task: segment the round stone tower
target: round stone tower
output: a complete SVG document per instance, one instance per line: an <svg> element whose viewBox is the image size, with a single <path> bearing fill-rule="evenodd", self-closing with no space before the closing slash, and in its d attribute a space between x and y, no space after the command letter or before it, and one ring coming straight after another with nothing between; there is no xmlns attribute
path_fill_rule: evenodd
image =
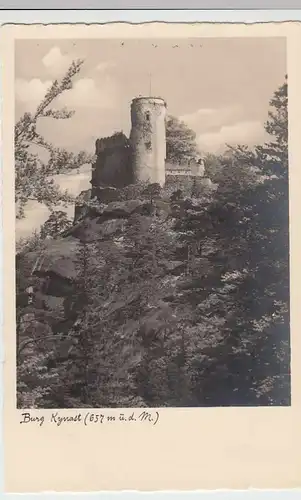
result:
<svg viewBox="0 0 301 500"><path fill-rule="evenodd" d="M131 108L131 120L132 126L130 138L132 149L132 162L134 178L136 182L142 181L153 183L159 183L162 187L165 182L166 135L165 130L166 104L162 98L156 97L139 97L132 100Z"/></svg>

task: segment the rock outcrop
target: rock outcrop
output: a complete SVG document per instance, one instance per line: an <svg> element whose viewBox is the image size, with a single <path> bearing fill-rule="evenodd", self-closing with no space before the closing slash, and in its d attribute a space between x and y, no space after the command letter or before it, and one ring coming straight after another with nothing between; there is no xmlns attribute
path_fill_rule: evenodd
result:
<svg viewBox="0 0 301 500"><path fill-rule="evenodd" d="M34 258L34 263L32 271L32 274L39 276L48 276L55 275L62 279L66 279L69 281L76 279L78 272L75 264L76 258L76 254L79 250L79 240L69 236L65 238L46 240L44 250L33 252L28 256Z"/></svg>
<svg viewBox="0 0 301 500"><path fill-rule="evenodd" d="M91 243L96 241L100 241L112 238L118 236L124 230L126 223L125 219L119 218L103 220L100 216L95 218L87 218L73 227L70 231L73 237L78 239L87 243Z"/></svg>

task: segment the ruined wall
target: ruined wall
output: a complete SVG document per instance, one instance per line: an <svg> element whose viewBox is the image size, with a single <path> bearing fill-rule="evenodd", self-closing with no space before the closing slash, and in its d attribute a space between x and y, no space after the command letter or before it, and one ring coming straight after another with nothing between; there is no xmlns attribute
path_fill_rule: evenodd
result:
<svg viewBox="0 0 301 500"><path fill-rule="evenodd" d="M134 178L136 182L142 181L153 183L159 183L162 187L165 182L166 135L165 130L166 104L164 100L160 98L148 97L140 97L133 99L131 106L131 117L132 127L130 136L130 140L132 149L132 161Z"/></svg>
<svg viewBox="0 0 301 500"><path fill-rule="evenodd" d="M123 133L117 133L110 137L96 140L96 161L92 166L92 177L91 181L92 187L92 198L95 194L95 190L101 186L111 186L121 188L133 182L132 153L130 141L128 139Z"/></svg>
<svg viewBox="0 0 301 500"><path fill-rule="evenodd" d="M131 107L131 120L132 128L129 140L122 132L96 141L96 160L92 167L92 177L91 181L92 189L91 197L95 196L100 187L108 187L121 188L139 181L154 183L159 183L162 187L165 182L166 137L165 130L166 104L163 99L151 97L141 97L133 99Z"/></svg>
<svg viewBox="0 0 301 500"><path fill-rule="evenodd" d="M178 164L166 162L165 166L165 170L166 176L180 176L203 177L205 172L205 168L203 160L193 160L193 159L185 164Z"/></svg>

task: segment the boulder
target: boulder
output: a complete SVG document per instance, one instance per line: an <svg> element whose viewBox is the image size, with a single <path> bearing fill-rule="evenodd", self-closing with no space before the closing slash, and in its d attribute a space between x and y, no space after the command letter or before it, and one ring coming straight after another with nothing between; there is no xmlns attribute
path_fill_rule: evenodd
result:
<svg viewBox="0 0 301 500"><path fill-rule="evenodd" d="M156 215L159 217L167 217L171 212L171 208L170 203L162 200L156 200L154 203L156 211Z"/></svg>
<svg viewBox="0 0 301 500"><path fill-rule="evenodd" d="M126 224L126 220L121 218L115 219L103 219L102 217L92 218L86 219L73 230L73 236L87 243L103 239L110 238L114 236L118 236L122 233L124 228Z"/></svg>
<svg viewBox="0 0 301 500"><path fill-rule="evenodd" d="M113 202L109 203L105 209L104 207L103 214L112 218L125 218L129 217L132 213L137 212L137 210L141 208L144 203L139 200L127 200L129 201Z"/></svg>
<svg viewBox="0 0 301 500"><path fill-rule="evenodd" d="M79 259L79 253L81 249L81 242L78 238L69 237L49 241L46 247L43 251L33 252L35 258L33 262L32 270L31 274L42 278L41 287L43 294L50 295L54 297L68 297L73 291L74 283L77 279L80 272ZM94 249L90 256L91 265L102 265L104 262L99 253Z"/></svg>
<svg viewBox="0 0 301 500"><path fill-rule="evenodd" d="M186 267L186 263L181 261L167 261L165 262L164 263L164 267L169 274L175 275L179 275L184 272L184 271Z"/></svg>
<svg viewBox="0 0 301 500"><path fill-rule="evenodd" d="M76 223L84 217L88 212L88 207L84 205L81 206L76 204L74 210L74 216L73 223ZM64 232L63 234L65 234Z"/></svg>
<svg viewBox="0 0 301 500"><path fill-rule="evenodd" d="M80 243L78 239L71 237L49 240L45 242L45 248L41 251L33 252L34 262L32 270L32 274L40 276L44 276L52 274L56 274L57 276L71 280L75 279L78 273L76 265L77 253L79 251Z"/></svg>
<svg viewBox="0 0 301 500"><path fill-rule="evenodd" d="M141 205L137 206L138 207L134 210L133 214L138 214L142 216L151 216L155 214L156 212L156 207L155 205L150 203L151 202L143 202Z"/></svg>
<svg viewBox="0 0 301 500"><path fill-rule="evenodd" d="M64 317L64 297L45 295L43 293L43 299L45 306L46 310L54 314L57 320L65 318Z"/></svg>
<svg viewBox="0 0 301 500"><path fill-rule="evenodd" d="M99 202L106 204L109 203L119 201L121 200L121 194L119 190L113 187L94 187L93 190L93 197L95 196Z"/></svg>

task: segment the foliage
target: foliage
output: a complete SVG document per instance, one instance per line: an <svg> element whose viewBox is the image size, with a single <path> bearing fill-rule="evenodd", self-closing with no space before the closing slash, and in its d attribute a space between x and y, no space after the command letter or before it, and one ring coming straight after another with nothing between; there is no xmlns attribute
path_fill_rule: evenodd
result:
<svg viewBox="0 0 301 500"><path fill-rule="evenodd" d="M17 240L16 245L16 253L17 255L21 253L26 251L29 252L43 246L43 243L40 236L39 232L35 231L32 234L26 237L22 237Z"/></svg>
<svg viewBox="0 0 301 500"><path fill-rule="evenodd" d="M61 203L65 204L73 202L73 198L65 191L61 191L59 185L55 183L54 176L78 168L84 164L90 162L90 156L83 151L74 154L64 149L55 147L38 132L40 120L50 119L70 119L74 113L64 108L58 110L50 107L62 93L72 88L73 79L80 71L83 61L79 60L73 62L62 79L53 81L44 98L33 113L26 112L18 121L15 126L14 136L15 152L15 198L17 210L17 218L24 218L24 209L29 201L37 201L51 209Z"/></svg>
<svg viewBox="0 0 301 500"><path fill-rule="evenodd" d="M196 140L196 133L188 127L184 122L173 116L168 116L166 122L166 156L167 162L174 163L186 163L195 158L198 154Z"/></svg>
<svg viewBox="0 0 301 500"><path fill-rule="evenodd" d="M72 223L68 217L67 213L63 211L55 211L50 214L49 218L45 221L41 227L40 232L41 238L44 239L47 237L58 237L60 233L70 228Z"/></svg>
<svg viewBox="0 0 301 500"><path fill-rule="evenodd" d="M150 199L151 204L153 203L153 199L156 197L160 196L161 192L161 188L160 184L156 183L152 183L154 184L149 184L145 189L142 194L148 198Z"/></svg>

